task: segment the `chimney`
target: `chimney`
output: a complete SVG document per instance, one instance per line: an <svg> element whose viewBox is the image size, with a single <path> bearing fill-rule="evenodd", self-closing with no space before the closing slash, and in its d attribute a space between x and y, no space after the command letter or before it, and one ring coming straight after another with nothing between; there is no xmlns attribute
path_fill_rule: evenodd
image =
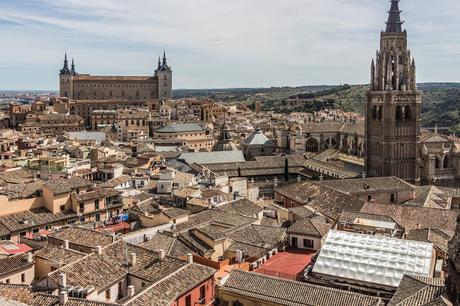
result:
<svg viewBox="0 0 460 306"><path fill-rule="evenodd" d="M166 255L165 250L161 249L157 251L159 252L159 258L160 260L164 260Z"/></svg>
<svg viewBox="0 0 460 306"><path fill-rule="evenodd" d="M32 263L33 261L33 254L32 253L28 253L27 256L27 263Z"/></svg>
<svg viewBox="0 0 460 306"><path fill-rule="evenodd" d="M190 264L194 263L193 262L193 254L189 253L187 255L187 262Z"/></svg>
<svg viewBox="0 0 460 306"><path fill-rule="evenodd" d="M97 247L96 245L96 253L100 255L102 254L102 248L99 244Z"/></svg>
<svg viewBox="0 0 460 306"><path fill-rule="evenodd" d="M127 289L128 298L129 297L133 297L135 294L135 287L133 285L129 285Z"/></svg>
<svg viewBox="0 0 460 306"><path fill-rule="evenodd" d="M68 300L68 292L66 291L61 291L59 294L59 305L63 305L67 304Z"/></svg>
<svg viewBox="0 0 460 306"><path fill-rule="evenodd" d="M67 286L67 282L66 275L65 273L61 273L60 275L59 273L59 286L64 288L65 287Z"/></svg>
<svg viewBox="0 0 460 306"><path fill-rule="evenodd" d="M129 257L129 262L131 266L134 266L136 263L136 253L131 253Z"/></svg>
<svg viewBox="0 0 460 306"><path fill-rule="evenodd" d="M64 249L69 249L69 240L64 240L63 245Z"/></svg>

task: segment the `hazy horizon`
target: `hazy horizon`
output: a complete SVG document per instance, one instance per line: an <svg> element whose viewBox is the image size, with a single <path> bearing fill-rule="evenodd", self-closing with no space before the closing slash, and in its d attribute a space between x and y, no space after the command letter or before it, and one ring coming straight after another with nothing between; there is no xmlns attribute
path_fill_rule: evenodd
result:
<svg viewBox="0 0 460 306"><path fill-rule="evenodd" d="M207 87L199 88L173 88L174 91L179 90L216 90L249 89L260 89L281 88L285 88L283 87L290 88L306 87L329 86L340 86L344 85L357 86L368 86L369 84L360 83L352 84L344 83L342 84L311 84L295 85L273 86L266 86L244 87L213 87L205 88ZM58 92L59 90L58 88L54 89L39 89L41 88L35 89L16 89L14 88L10 89L6 89L0 88L0 92L14 91L23 92L32 92L36 91L49 92ZM418 85L423 84L460 84L460 82L442 81L429 81L427 82L417 82Z"/></svg>

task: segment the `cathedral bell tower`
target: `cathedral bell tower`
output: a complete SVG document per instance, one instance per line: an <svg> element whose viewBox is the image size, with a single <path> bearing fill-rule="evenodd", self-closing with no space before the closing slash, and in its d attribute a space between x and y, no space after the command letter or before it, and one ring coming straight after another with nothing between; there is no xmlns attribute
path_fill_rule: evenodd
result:
<svg viewBox="0 0 460 306"><path fill-rule="evenodd" d="M395 176L413 183L418 183L420 179L420 121L422 93L416 89L416 70L415 63L407 46L407 32L402 29L402 22L400 17L399 0L392 0L386 30L381 32L380 48L371 64L371 77L366 108L366 167L367 175L372 177Z"/></svg>

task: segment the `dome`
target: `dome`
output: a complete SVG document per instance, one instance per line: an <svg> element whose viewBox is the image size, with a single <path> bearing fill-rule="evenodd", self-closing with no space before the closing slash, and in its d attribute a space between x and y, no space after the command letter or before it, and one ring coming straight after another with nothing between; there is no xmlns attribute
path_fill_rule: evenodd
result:
<svg viewBox="0 0 460 306"><path fill-rule="evenodd" d="M272 142L268 137L264 135L260 128L259 128L242 142L246 145L261 145L272 144Z"/></svg>
<svg viewBox="0 0 460 306"><path fill-rule="evenodd" d="M236 146L232 141L229 128L227 126L225 121L222 127L218 142L214 145L212 151L235 151L239 149Z"/></svg>
<svg viewBox="0 0 460 306"><path fill-rule="evenodd" d="M234 143L232 142L225 143L220 141L218 141L213 147L212 151L237 151L238 149Z"/></svg>

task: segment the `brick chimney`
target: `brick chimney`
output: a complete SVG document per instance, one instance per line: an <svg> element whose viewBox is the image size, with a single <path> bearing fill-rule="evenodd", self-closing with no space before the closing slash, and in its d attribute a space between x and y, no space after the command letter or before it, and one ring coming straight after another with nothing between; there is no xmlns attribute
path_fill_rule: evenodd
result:
<svg viewBox="0 0 460 306"><path fill-rule="evenodd" d="M166 255L165 250L161 249L159 251L158 249L159 257L160 260L164 260Z"/></svg>

